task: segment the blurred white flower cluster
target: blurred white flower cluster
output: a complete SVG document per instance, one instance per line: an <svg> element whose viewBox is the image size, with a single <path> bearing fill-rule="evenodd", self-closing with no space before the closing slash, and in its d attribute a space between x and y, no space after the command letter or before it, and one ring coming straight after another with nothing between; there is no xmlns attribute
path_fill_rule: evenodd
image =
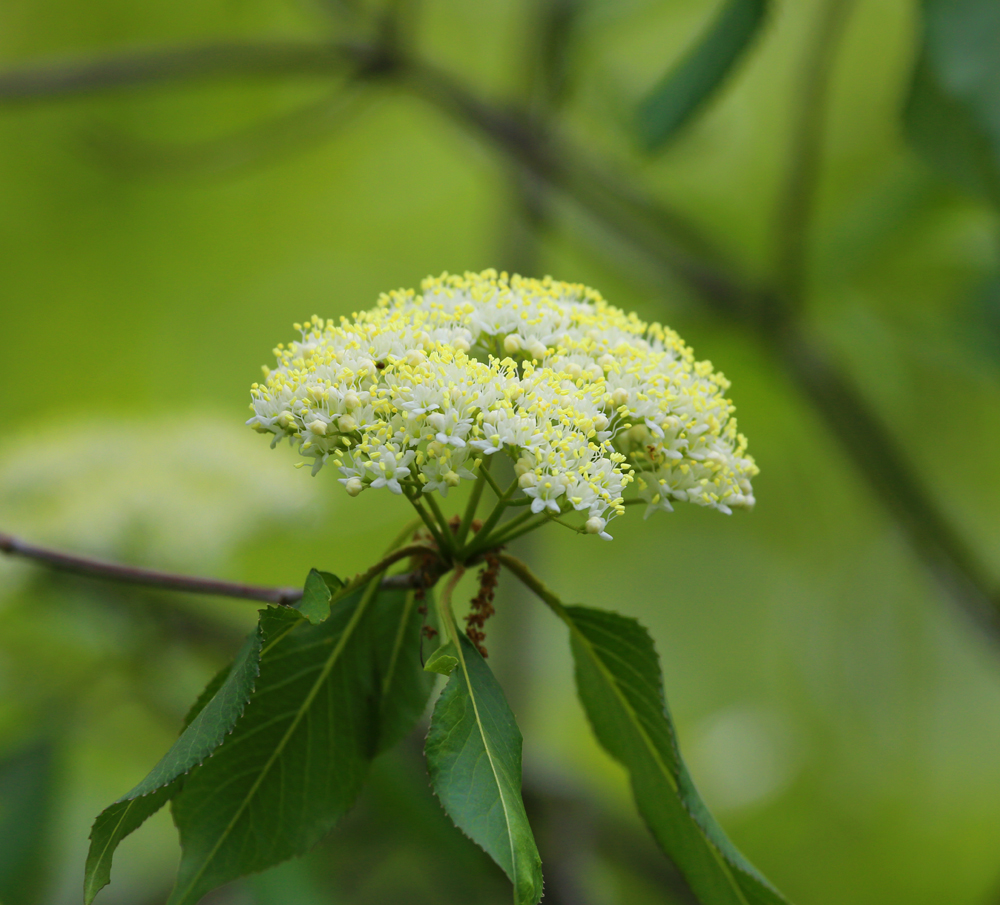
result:
<svg viewBox="0 0 1000 905"><path fill-rule="evenodd" d="M219 418L188 416L183 419L147 421L106 418L97 426L91 421L59 425L58 429L28 432L0 446L0 529L32 540L99 557L129 560L166 568L212 570L224 565L229 555L256 532L267 530L283 520L302 519L316 503L291 473L256 456L252 438ZM0 568L13 577L19 565L0 558Z"/></svg>
<svg viewBox="0 0 1000 905"><path fill-rule="evenodd" d="M729 382L707 362L698 362L677 334L657 323L649 324L606 303L596 291L581 285L489 272L425 279L420 288L383 294L374 309L335 322L315 317L298 328L302 339L276 348L278 366L252 387L251 426L278 441L287 436L312 463L314 475L331 458L344 477L340 481L352 496L371 486L411 494L441 492L473 478L483 458L502 451L514 461L519 484L535 512L584 511L587 531L606 537L606 522L622 511L624 489L634 480L649 512L670 509L670 500L682 500L722 510L754 505L750 479L758 472L732 417L734 406L724 395Z"/></svg>

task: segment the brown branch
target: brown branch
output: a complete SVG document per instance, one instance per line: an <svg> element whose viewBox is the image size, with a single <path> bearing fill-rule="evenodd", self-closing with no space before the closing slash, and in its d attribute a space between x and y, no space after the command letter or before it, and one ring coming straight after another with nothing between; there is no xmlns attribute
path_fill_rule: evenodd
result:
<svg viewBox="0 0 1000 905"><path fill-rule="evenodd" d="M34 561L55 570L99 579L158 588L163 590L261 601L283 606L292 606L302 597L302 589L294 587L272 587L246 584L184 575L128 566L65 553L25 542L13 536L0 533L0 552ZM419 545L411 545L395 551L366 572L349 583L349 587L359 586L401 559L426 554L429 548ZM426 586L429 577L432 582L435 577L419 571L384 577L381 585L386 588L402 589Z"/></svg>
<svg viewBox="0 0 1000 905"><path fill-rule="evenodd" d="M127 51L101 59L66 61L32 65L0 74L0 103L46 100L78 95L213 78L329 77L352 65L368 73L387 69L386 59L379 49L367 44L307 41L264 41L260 42L223 42L194 47L186 46Z"/></svg>

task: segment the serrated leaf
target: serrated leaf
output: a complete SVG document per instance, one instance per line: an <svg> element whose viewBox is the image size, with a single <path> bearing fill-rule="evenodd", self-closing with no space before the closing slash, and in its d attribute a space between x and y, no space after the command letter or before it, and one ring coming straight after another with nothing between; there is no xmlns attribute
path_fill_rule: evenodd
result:
<svg viewBox="0 0 1000 905"><path fill-rule="evenodd" d="M219 688L209 697L204 691L189 715L186 727L178 739L142 782L100 814L93 825L85 871L84 896L86 905L90 905L97 893L109 882L113 856L118 844L177 793L181 776L200 764L216 750L239 719L250 696L258 673L261 642L260 629L255 629L247 639L221 683L218 675L210 682L206 692L217 682Z"/></svg>
<svg viewBox="0 0 1000 905"><path fill-rule="evenodd" d="M192 905L211 889L237 877L269 867L311 848L353 803L378 744L380 721L380 680L369 628L363 624L378 585L335 602L327 619L316 626L302 620L295 611L270 607L260 615L263 649L255 692L230 736L212 758L190 773L171 805L181 838L182 858L170 905Z"/></svg>
<svg viewBox="0 0 1000 905"><path fill-rule="evenodd" d="M717 90L749 47L764 22L767 10L767 0L727 0L714 21L699 42L668 72L639 105L636 120L639 140L647 151L659 151Z"/></svg>
<svg viewBox="0 0 1000 905"><path fill-rule="evenodd" d="M734 847L701 799L679 753L674 729L666 704L659 661L650 635L636 620L605 611L576 606L560 608L570 628L579 695L598 741L628 770L638 808L660 846L676 864L703 905L786 905L786 901Z"/></svg>
<svg viewBox="0 0 1000 905"><path fill-rule="evenodd" d="M54 752L51 740L43 739L4 757L0 762L0 902L16 905L31 905L41 900L46 879L46 844L50 826L54 773L53 766Z"/></svg>
<svg viewBox="0 0 1000 905"><path fill-rule="evenodd" d="M391 748L409 733L424 712L434 684L434 677L423 671L420 660L421 629L424 619L413 591L382 591L375 602L372 622L374 651L380 680L380 716L378 753Z"/></svg>
<svg viewBox="0 0 1000 905"><path fill-rule="evenodd" d="M425 749L432 785L443 806L456 825L487 852L505 872L513 884L515 905L536 905L542 894L541 863L521 798L521 757L522 737L498 682L473 644L463 635L454 651L459 662L435 706Z"/></svg>
<svg viewBox="0 0 1000 905"><path fill-rule="evenodd" d="M319 624L329 617L332 596L331 588L324 574L313 568L308 575L303 588L303 595L296 605L296 609L312 624ZM329 576L337 581L334 576Z"/></svg>

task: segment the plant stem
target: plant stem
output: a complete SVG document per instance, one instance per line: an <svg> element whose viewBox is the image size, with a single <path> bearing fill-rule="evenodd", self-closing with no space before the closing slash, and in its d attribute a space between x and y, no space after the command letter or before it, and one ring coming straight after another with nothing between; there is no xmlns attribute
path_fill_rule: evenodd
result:
<svg viewBox="0 0 1000 905"><path fill-rule="evenodd" d="M513 533L517 534L516 529L535 517L535 513L529 511L509 520L494 533L487 533L487 524L480 532L476 539L463 554L466 559L483 551L506 541L508 534ZM544 519L533 524L532 528L543 523ZM492 529L493 525L488 527Z"/></svg>
<svg viewBox="0 0 1000 905"><path fill-rule="evenodd" d="M394 563L409 557L432 555L440 560L440 552L422 544L411 544L397 549L387 555L381 560L363 573L357 576L349 582L337 593L335 597L343 596L385 571Z"/></svg>
<svg viewBox="0 0 1000 905"><path fill-rule="evenodd" d="M544 583L540 578L535 575L523 561L505 553L498 554L499 561L515 575L565 622L570 625L570 621L560 600Z"/></svg>
<svg viewBox="0 0 1000 905"><path fill-rule="evenodd" d="M385 554L387 555L402 545L406 540L421 523L422 519L419 517L408 522L404 527L397 535L386 549Z"/></svg>
<svg viewBox="0 0 1000 905"><path fill-rule="evenodd" d="M293 587L273 587L252 585L133 567L65 553L25 542L13 536L0 533L0 552L29 559L55 570L106 580L179 592L253 600L290 607L302 597L302 589ZM424 545L411 545L394 551L366 573L346 586L351 590L401 559L411 556L438 552ZM407 586L420 579L407 576L392 576L384 580L390 586Z"/></svg>
<svg viewBox="0 0 1000 905"><path fill-rule="evenodd" d="M421 492L418 488L414 494L409 493L407 488L404 492L437 544L440 550L445 551L446 549L443 539L434 520L426 511L419 499Z"/></svg>
<svg viewBox="0 0 1000 905"><path fill-rule="evenodd" d="M427 503L440 527L443 544L442 549L450 555L454 556L455 550L454 537L444 516L435 498L433 492L425 495Z"/></svg>
<svg viewBox="0 0 1000 905"><path fill-rule="evenodd" d="M456 566L450 578L438 600L438 606L439 620L446 629L450 638L459 652L457 656L461 656L459 630L451 606L451 600L454 589L464 574L464 567Z"/></svg>
<svg viewBox="0 0 1000 905"><path fill-rule="evenodd" d="M182 592L262 601L282 605L291 605L302 596L301 589L290 587L267 587L164 572L157 570L138 568L65 553L28 543L10 535L0 534L0 552L33 560L55 570L97 578Z"/></svg>
<svg viewBox="0 0 1000 905"><path fill-rule="evenodd" d="M503 491L499 486L491 474L486 474L485 477L494 493L498 499L502 499L506 496L509 496L509 492Z"/></svg>
<svg viewBox="0 0 1000 905"><path fill-rule="evenodd" d="M488 476L488 470L492 463L492 459L483 459L480 463L478 476L473 487L462 519L455 537L456 547L460 550L464 545L465 540L479 504Z"/></svg>
<svg viewBox="0 0 1000 905"><path fill-rule="evenodd" d="M499 497L496 505L484 523L475 539L462 554L467 560L468 556L494 545L492 533L503 513L509 505L509 498L517 488L516 479ZM524 513L506 524L500 531L505 530L507 526L514 522L520 523L528 513Z"/></svg>
<svg viewBox="0 0 1000 905"><path fill-rule="evenodd" d="M508 530L499 533L495 538L491 540L490 546L498 546L506 544L515 539L528 533L545 524L551 520L551 516L542 513L535 521L531 521L522 517L515 519L511 519L507 524ZM515 528L515 523L520 526Z"/></svg>

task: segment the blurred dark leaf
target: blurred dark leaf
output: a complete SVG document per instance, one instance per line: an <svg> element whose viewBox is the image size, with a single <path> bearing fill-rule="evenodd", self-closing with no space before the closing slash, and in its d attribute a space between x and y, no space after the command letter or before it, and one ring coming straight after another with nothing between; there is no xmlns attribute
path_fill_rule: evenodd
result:
<svg viewBox="0 0 1000 905"><path fill-rule="evenodd" d="M578 691L598 741L629 771L637 806L659 844L682 872L703 905L779 905L786 902L732 845L701 799L680 756L675 731L667 709L658 657L648 632L636 620L603 611L581 607L564 608L570 625Z"/></svg>
<svg viewBox="0 0 1000 905"><path fill-rule="evenodd" d="M768 0L727 0L717 17L699 43L689 51L677 65L667 73L640 104L637 111L636 127L641 145L649 152L661 150L675 134L717 90L749 47L765 20Z"/></svg>
<svg viewBox="0 0 1000 905"><path fill-rule="evenodd" d="M186 728L167 753L139 785L98 815L91 832L91 843L86 865L84 894L87 905L109 881L113 855L122 839L137 828L177 792L181 777L209 757L223 741L241 715L251 694L258 674L261 645L260 630L255 630L249 637L222 682L216 676L199 698L188 717ZM210 697L209 690L217 684L217 691Z"/></svg>
<svg viewBox="0 0 1000 905"><path fill-rule="evenodd" d="M918 61L904 113L904 120L908 138L930 164L967 190L987 198L994 204L1000 204L1000 174L996 149L987 131L967 105L945 91L935 73L933 65L925 52Z"/></svg>
<svg viewBox="0 0 1000 905"><path fill-rule="evenodd" d="M968 189L986 197L994 204L1000 204L1000 53L1000 5L993 0L924 0L924 42L904 115L909 138L934 166Z"/></svg>
<svg viewBox="0 0 1000 905"><path fill-rule="evenodd" d="M522 737L498 682L473 644L463 634L460 648L452 648L460 660L435 707L425 748L432 785L443 806L456 825L491 856L501 866L513 884L516 905L535 905L542 896L541 863L521 797L521 755Z"/></svg>
<svg viewBox="0 0 1000 905"><path fill-rule="evenodd" d="M44 888L47 842L50 823L54 773L53 767L54 751L51 741L43 740L9 755L0 762L0 901L7 905L30 905L40 901Z"/></svg>

